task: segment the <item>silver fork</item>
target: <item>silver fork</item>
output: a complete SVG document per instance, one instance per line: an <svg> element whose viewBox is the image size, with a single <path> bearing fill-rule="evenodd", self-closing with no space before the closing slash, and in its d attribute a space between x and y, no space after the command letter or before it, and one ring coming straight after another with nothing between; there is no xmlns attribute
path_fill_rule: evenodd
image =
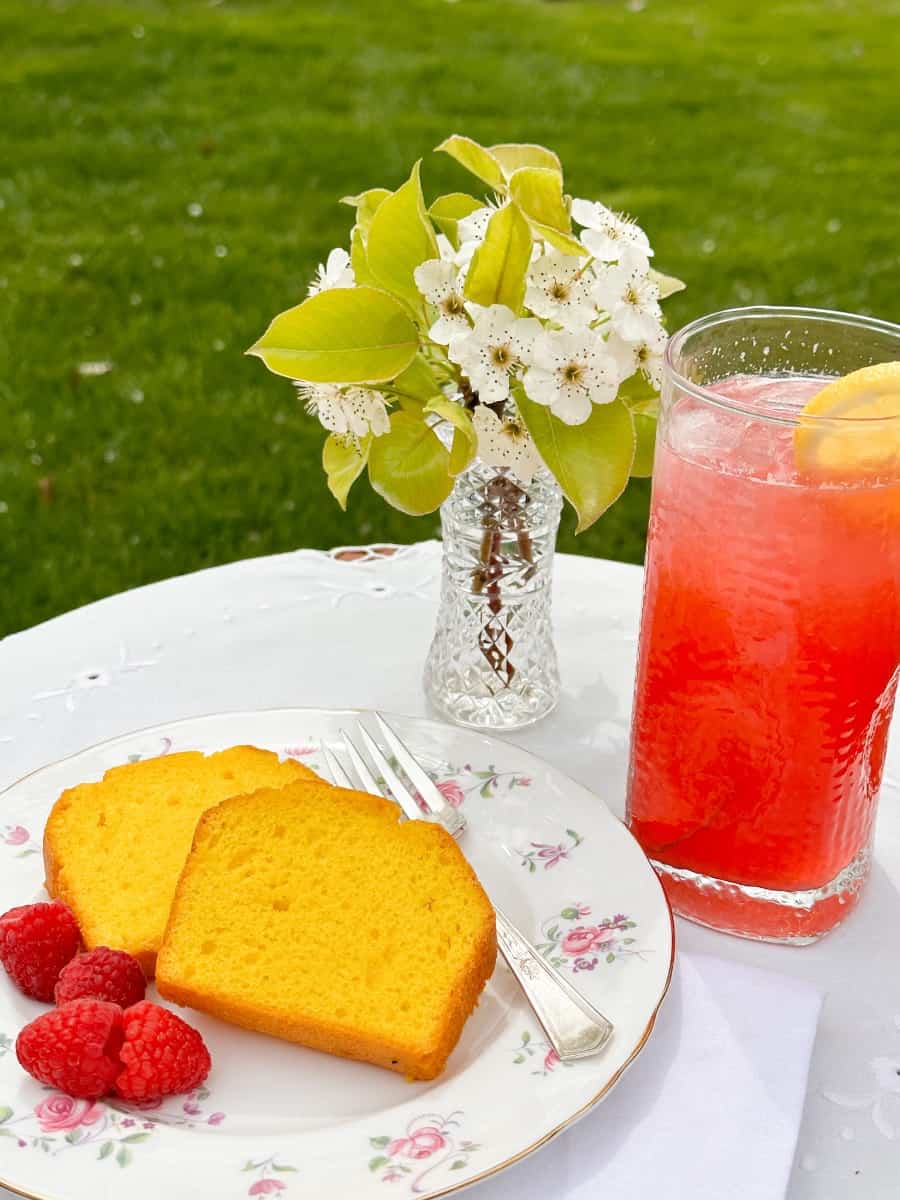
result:
<svg viewBox="0 0 900 1200"><path fill-rule="evenodd" d="M543 957L503 912L495 907L498 947L522 989L551 1044L561 1060L572 1061L596 1054L606 1045L614 1030L611 1022L591 1004L557 971ZM358 733L387 788L409 820L436 820L457 838L466 826L461 813L448 804L436 786L405 745L381 717L376 715L381 731L405 773L430 809L431 817L424 815L413 795L394 770L388 758L361 723L357 723ZM363 789L373 795L384 796L384 792L348 733L341 730L345 749ZM354 787L352 779L334 754L323 743L321 751L336 786Z"/></svg>

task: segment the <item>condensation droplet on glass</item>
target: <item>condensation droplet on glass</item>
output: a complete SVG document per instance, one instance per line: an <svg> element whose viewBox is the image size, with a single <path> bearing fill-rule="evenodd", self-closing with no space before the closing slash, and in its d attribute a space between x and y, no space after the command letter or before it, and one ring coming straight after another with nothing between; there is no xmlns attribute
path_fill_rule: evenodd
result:
<svg viewBox="0 0 900 1200"><path fill-rule="evenodd" d="M118 457L118 451L113 448L107 448L104 452L103 458L106 463L113 463Z"/></svg>
<svg viewBox="0 0 900 1200"><path fill-rule="evenodd" d="M626 7L629 12L637 13L643 11L646 7L646 0L627 0Z"/></svg>
<svg viewBox="0 0 900 1200"><path fill-rule="evenodd" d="M702 251L706 254L712 254L716 248L716 241L711 238L706 238L701 244Z"/></svg>
<svg viewBox="0 0 900 1200"><path fill-rule="evenodd" d="M37 445L36 440L32 438L28 438L25 443L25 448L29 450L35 450Z"/></svg>
<svg viewBox="0 0 900 1200"><path fill-rule="evenodd" d="M273 416L273 422L278 425L284 424L286 420L286 414L282 411L278 409Z"/></svg>
<svg viewBox="0 0 900 1200"><path fill-rule="evenodd" d="M294 499L289 499L285 501L283 506L286 511L291 512L295 511L296 507L296 503Z"/></svg>
<svg viewBox="0 0 900 1200"><path fill-rule="evenodd" d="M840 1135L843 1140L849 1142L855 1140L855 1132L850 1126L845 1126L840 1130Z"/></svg>
<svg viewBox="0 0 900 1200"><path fill-rule="evenodd" d="M83 263L83 256L79 253L76 252L71 254L68 259L69 265L74 268L80 267Z"/></svg>
<svg viewBox="0 0 900 1200"><path fill-rule="evenodd" d="M0 501L0 515L7 514L9 510L8 503L4 501Z"/></svg>
<svg viewBox="0 0 900 1200"><path fill-rule="evenodd" d="M129 398L133 404L141 404L144 400L144 393L141 389L136 387L131 390L129 394Z"/></svg>
<svg viewBox="0 0 900 1200"><path fill-rule="evenodd" d="M138 39L142 39L145 35L145 28L141 25L135 25L132 29L132 34L133 38Z"/></svg>
<svg viewBox="0 0 900 1200"><path fill-rule="evenodd" d="M8 285L8 278L5 276L0 276L0 288L6 288Z"/></svg>
<svg viewBox="0 0 900 1200"><path fill-rule="evenodd" d="M188 215L194 218L199 218L203 213L203 206L197 202L188 203L187 210Z"/></svg>
<svg viewBox="0 0 900 1200"><path fill-rule="evenodd" d="M816 1171L818 1164L818 1162L815 1156L811 1154L804 1154L800 1160L800 1166L804 1171L811 1172Z"/></svg>
<svg viewBox="0 0 900 1200"><path fill-rule="evenodd" d="M159 269L163 267L165 263L165 259L159 255L155 255L151 260L151 264L154 268Z"/></svg>
<svg viewBox="0 0 900 1200"><path fill-rule="evenodd" d="M129 543L134 546L140 544L141 539L140 535L135 533L129 536Z"/></svg>
<svg viewBox="0 0 900 1200"><path fill-rule="evenodd" d="M220 352L225 349L225 344L224 340L218 338L213 341L212 346L215 351Z"/></svg>
<svg viewBox="0 0 900 1200"><path fill-rule="evenodd" d="M826 224L826 231L831 234L834 234L840 231L842 227L841 221L837 218L831 218Z"/></svg>
<svg viewBox="0 0 900 1200"><path fill-rule="evenodd" d="M129 298L129 302L131 306L135 307L139 306L142 302L142 296L138 293L131 293Z"/></svg>
<svg viewBox="0 0 900 1200"><path fill-rule="evenodd" d="M761 66L765 66L769 64L770 60L770 55L766 53L761 53L757 55L757 64Z"/></svg>
<svg viewBox="0 0 900 1200"><path fill-rule="evenodd" d="M38 466L42 465L43 461L42 457L39 453L35 453L31 455L30 460L33 465Z"/></svg>
<svg viewBox="0 0 900 1200"><path fill-rule="evenodd" d="M100 360L102 361L92 361L80 363L76 368L79 375L87 377L100 376L110 372L113 368L112 362ZM85 331L88 336L94 331L91 329Z"/></svg>
<svg viewBox="0 0 900 1200"><path fill-rule="evenodd" d="M224 244L217 244L214 250L215 256L219 258L223 258L227 256L228 252L228 247Z"/></svg>

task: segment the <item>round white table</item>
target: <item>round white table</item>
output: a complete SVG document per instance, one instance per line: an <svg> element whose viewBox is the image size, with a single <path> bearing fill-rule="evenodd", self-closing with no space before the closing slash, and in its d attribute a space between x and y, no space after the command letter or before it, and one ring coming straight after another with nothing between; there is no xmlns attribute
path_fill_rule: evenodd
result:
<svg viewBox="0 0 900 1200"><path fill-rule="evenodd" d="M430 541L388 553L372 548L326 552L304 551L235 563L117 595L0 641L0 788L49 761L129 730L215 711L290 706L373 707L416 715L427 713L420 678L437 604L441 547ZM856 914L821 943L804 949L769 946L730 938L679 921L681 947L754 965L812 982L826 992L789 1194L791 1200L885 1200L900 1197L900 810L900 738L894 731L882 797L873 878ZM615 812L622 812L642 576L639 567L565 555L556 560L554 614L564 691L558 709L537 728L510 736L602 795Z"/></svg>

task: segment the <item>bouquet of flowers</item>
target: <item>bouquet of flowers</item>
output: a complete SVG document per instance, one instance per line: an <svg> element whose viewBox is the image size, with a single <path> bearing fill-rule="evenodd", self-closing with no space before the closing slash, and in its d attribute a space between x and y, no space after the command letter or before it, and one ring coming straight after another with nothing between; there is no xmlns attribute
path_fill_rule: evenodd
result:
<svg viewBox="0 0 900 1200"><path fill-rule="evenodd" d="M649 474L665 337L660 303L684 285L650 266L654 251L639 224L597 202L565 195L561 162L551 150L531 144L484 146L455 134L436 148L457 160L491 190L487 198L456 191L425 205L418 162L397 191L377 187L343 200L357 211L348 249L333 249L310 286L305 302L278 315L251 349L274 372L293 380L310 413L329 431L322 457L329 488L342 507L363 470L384 500L415 516L433 511L447 498L456 479L476 458L527 485L538 468L548 468L577 512L579 531L590 526L621 493L631 474Z"/></svg>

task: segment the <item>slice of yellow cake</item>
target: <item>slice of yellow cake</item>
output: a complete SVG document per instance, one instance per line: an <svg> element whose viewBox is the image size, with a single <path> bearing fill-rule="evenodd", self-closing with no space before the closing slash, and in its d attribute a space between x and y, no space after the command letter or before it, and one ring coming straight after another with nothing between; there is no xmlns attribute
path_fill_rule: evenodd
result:
<svg viewBox="0 0 900 1200"><path fill-rule="evenodd" d="M207 756L197 752L177 753L109 769L100 782L83 784L65 791L51 810L43 837L47 891L74 910L87 948L103 945L128 951L138 959L148 976L152 976L175 888L190 847L198 819L205 810L228 797L264 787L278 787L297 779L318 779L311 770L292 760L280 762L276 753L242 745Z"/></svg>
<svg viewBox="0 0 900 1200"><path fill-rule="evenodd" d="M176 894L157 965L157 986L164 997L245 1027L337 1055L367 1061L417 1079L433 1079L441 1070L495 965L496 937L493 907L454 839L435 823L398 822L399 810L392 802L323 784L301 782L228 800L202 816Z"/></svg>

